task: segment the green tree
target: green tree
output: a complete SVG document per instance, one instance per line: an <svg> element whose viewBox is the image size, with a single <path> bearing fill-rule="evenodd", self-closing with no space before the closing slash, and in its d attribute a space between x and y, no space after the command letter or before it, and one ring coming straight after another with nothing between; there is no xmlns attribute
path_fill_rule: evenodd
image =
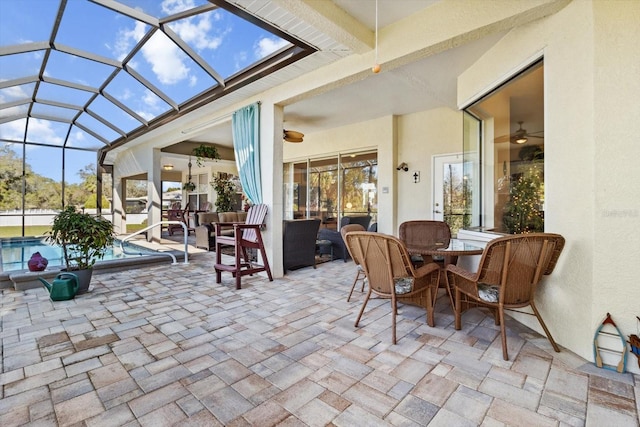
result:
<svg viewBox="0 0 640 427"><path fill-rule="evenodd" d="M11 144L4 144L0 146L0 209L6 210L21 209L22 205L21 195L22 189L22 160L12 148Z"/></svg>

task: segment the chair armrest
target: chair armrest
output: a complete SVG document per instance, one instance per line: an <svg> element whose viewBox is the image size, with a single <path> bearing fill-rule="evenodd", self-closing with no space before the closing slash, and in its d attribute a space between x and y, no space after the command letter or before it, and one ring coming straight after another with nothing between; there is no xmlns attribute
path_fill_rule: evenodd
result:
<svg viewBox="0 0 640 427"><path fill-rule="evenodd" d="M469 295L476 297L478 297L477 281L479 277L479 273L472 273L458 266L450 264L446 267L447 281L448 284L457 288L461 291Z"/></svg>
<svg viewBox="0 0 640 427"><path fill-rule="evenodd" d="M466 280L472 281L474 282L478 280L478 273L476 272L477 273L470 272L454 264L448 264L446 270L448 272L450 272L465 279Z"/></svg>
<svg viewBox="0 0 640 427"><path fill-rule="evenodd" d="M427 275L431 273L436 270L439 270L440 268L438 264L432 262L423 265L416 269L416 277L422 277Z"/></svg>
<svg viewBox="0 0 640 427"><path fill-rule="evenodd" d="M232 226L234 226L234 229L240 229L238 230L247 229L257 229L257 230L261 229L262 225L263 224L250 224L240 223L236 223Z"/></svg>

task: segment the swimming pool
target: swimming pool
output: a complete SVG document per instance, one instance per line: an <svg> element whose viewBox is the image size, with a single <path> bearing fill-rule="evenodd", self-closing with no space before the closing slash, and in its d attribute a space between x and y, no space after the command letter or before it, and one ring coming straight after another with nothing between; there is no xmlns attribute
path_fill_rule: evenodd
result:
<svg viewBox="0 0 640 427"><path fill-rule="evenodd" d="M47 259L49 267L64 265L64 261L61 247L49 245L44 238L32 237L21 237L17 238L8 238L0 239L0 271L28 270L27 264L33 253L40 252L41 256ZM139 258L141 255L132 255L124 254L120 247L120 241L115 241L113 247L109 249L102 261L116 260L126 258ZM129 250L134 250L140 254L151 255L158 254L158 252L133 244L127 242L124 246Z"/></svg>

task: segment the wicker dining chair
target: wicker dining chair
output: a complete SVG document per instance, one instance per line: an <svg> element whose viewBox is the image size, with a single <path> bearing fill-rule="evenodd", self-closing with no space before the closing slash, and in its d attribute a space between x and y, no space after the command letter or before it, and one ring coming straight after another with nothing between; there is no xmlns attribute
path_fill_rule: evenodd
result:
<svg viewBox="0 0 640 427"><path fill-rule="evenodd" d="M396 325L397 305L398 301L405 303L419 306L425 308L428 326L434 326L433 297L436 293L439 281L440 267L434 263L425 264L416 270L412 264L407 251L402 242L395 237L376 232L360 231L354 231L346 234L346 243L351 253L359 259L368 281L368 290L361 309L355 323L357 328L372 293L384 298L390 299L392 311L392 342L396 345Z"/></svg>
<svg viewBox="0 0 640 427"><path fill-rule="evenodd" d="M399 238L407 247L418 246L427 246L440 244L444 247L447 247L451 238L451 233L449 225L446 222L433 220L414 220L401 223L399 227ZM410 256L415 265L423 263L434 262L439 263L442 268L444 266L441 258L435 259L432 257L415 254Z"/></svg>
<svg viewBox="0 0 640 427"><path fill-rule="evenodd" d="M525 313L536 316L546 335L556 352L560 350L544 322L535 304L534 298L536 288L543 275L552 274L566 240L560 235L551 233L532 233L498 238L489 242L485 248L476 274L469 272L455 265L448 265L446 269L447 281L454 291L455 309L455 330L461 330L461 316L463 309L479 306L492 309L496 322L500 324L504 360L508 360L504 310L531 306L533 313Z"/></svg>
<svg viewBox="0 0 640 427"><path fill-rule="evenodd" d="M356 266L356 275L347 299L347 302L349 302L355 287L358 281L362 281L362 287L361 292L364 292L364 288L366 281L366 277L363 269L358 259L354 254L350 252L348 246L347 249ZM346 233L354 231L365 231L365 227L360 224L355 223L353 224L347 224L342 227L340 231L342 238L346 243Z"/></svg>

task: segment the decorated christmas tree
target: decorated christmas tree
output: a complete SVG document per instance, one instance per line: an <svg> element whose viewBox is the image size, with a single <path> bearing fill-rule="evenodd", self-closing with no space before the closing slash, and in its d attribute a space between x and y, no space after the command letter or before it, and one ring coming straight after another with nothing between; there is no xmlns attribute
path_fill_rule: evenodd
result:
<svg viewBox="0 0 640 427"><path fill-rule="evenodd" d="M543 162L539 156L532 155L531 157L522 160L526 160L523 172L511 180L509 192L510 197L504 207L503 223L510 234L518 234L544 231L544 213L542 208L544 197Z"/></svg>

